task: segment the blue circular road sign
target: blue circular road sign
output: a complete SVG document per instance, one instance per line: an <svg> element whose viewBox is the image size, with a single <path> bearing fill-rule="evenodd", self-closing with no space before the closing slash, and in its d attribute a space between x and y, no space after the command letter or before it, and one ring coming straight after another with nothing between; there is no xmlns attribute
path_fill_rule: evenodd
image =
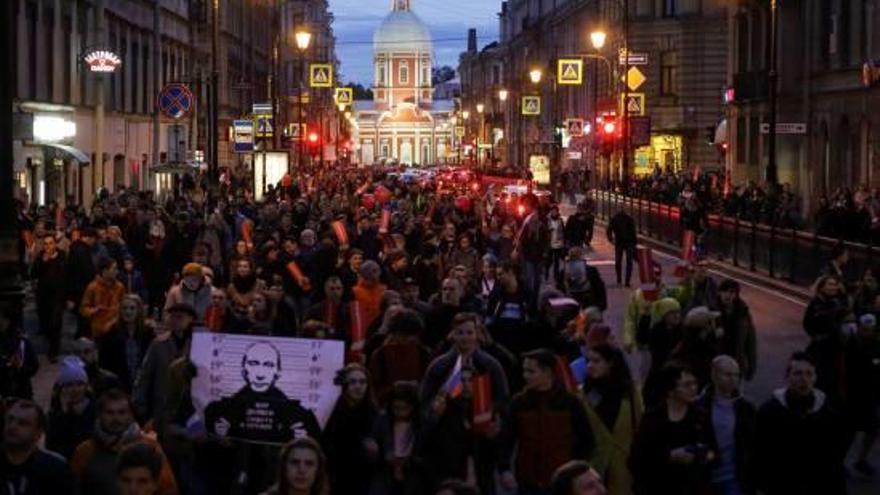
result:
<svg viewBox="0 0 880 495"><path fill-rule="evenodd" d="M172 118L177 119L182 117L191 110L194 103L194 98L192 93L185 85L178 83L172 83L165 86L160 93L158 99L159 109L166 115Z"/></svg>

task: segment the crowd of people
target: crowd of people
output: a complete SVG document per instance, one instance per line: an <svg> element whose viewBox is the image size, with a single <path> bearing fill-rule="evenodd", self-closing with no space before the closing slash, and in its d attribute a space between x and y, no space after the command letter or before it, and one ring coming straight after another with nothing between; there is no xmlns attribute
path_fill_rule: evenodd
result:
<svg viewBox="0 0 880 495"><path fill-rule="evenodd" d="M222 187L217 201L208 201L197 184L161 202L148 193L103 194L88 209L75 206L21 209L22 259L28 271L39 324L39 336L29 335L10 318L0 317L0 395L3 399L0 495L78 493L91 495L192 494L474 495L703 494L845 494L845 457L856 431L863 431L856 471L867 477L874 471L867 461L877 427L880 350L876 321L880 300L873 271L852 286L841 282L839 272L823 277L803 320L811 347L788 358L784 386L758 406L739 392L742 381L753 379L759 366L755 325L736 281L713 279L700 259L673 276L651 263L640 263L640 286L631 288L637 241L633 220L620 211L606 232L616 251L616 283L626 295L625 304L610 302L601 273L588 259L594 228L589 204L563 219L558 206L530 195L501 201L467 185L456 193L437 194L430 182L405 183L378 170L331 166L286 176L258 202L242 189ZM345 343L345 362L333 382L342 394L323 426L295 400L305 425L284 445L242 441L194 422L192 340L196 332L335 340ZM45 342L45 361L59 363L50 404L34 403L33 380L42 363L33 337ZM64 333L64 320L77 319L74 341ZM606 314L623 314L623 327L613 329ZM846 261L842 255L830 265L830 272Z"/></svg>
<svg viewBox="0 0 880 495"><path fill-rule="evenodd" d="M640 198L671 205L683 205L686 200L693 196L702 208L709 212L785 228L806 229L831 238L875 244L880 240L880 191L870 189L863 185L854 188L840 187L829 194L820 196L810 212L802 212L799 199L792 191L789 184L782 184L778 194L770 194L767 189L752 181L735 186L725 187L725 176L712 172L707 173L671 172L662 173L658 170L653 174L632 177L625 191Z"/></svg>

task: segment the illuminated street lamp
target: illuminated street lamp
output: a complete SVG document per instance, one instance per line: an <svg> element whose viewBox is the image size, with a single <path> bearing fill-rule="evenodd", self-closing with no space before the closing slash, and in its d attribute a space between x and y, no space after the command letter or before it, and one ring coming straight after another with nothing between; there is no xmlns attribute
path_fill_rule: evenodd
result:
<svg viewBox="0 0 880 495"><path fill-rule="evenodd" d="M301 51L305 51L309 47L311 40L312 36L311 32L303 29L296 32L295 35L295 40L297 48Z"/></svg>
<svg viewBox="0 0 880 495"><path fill-rule="evenodd" d="M505 102L509 96L509 92L505 89L500 89L498 92L498 97L501 102Z"/></svg>
<svg viewBox="0 0 880 495"><path fill-rule="evenodd" d="M476 109L478 113L478 114L482 114L484 110L485 106L481 103L480 103L476 105Z"/></svg>
<svg viewBox="0 0 880 495"><path fill-rule="evenodd" d="M607 33L601 30L596 30L590 33L590 38L592 46L597 50L601 50L604 46L607 38Z"/></svg>
<svg viewBox="0 0 880 495"><path fill-rule="evenodd" d="M345 118L350 120L352 115L351 112L346 110L344 113L344 116Z"/></svg>
<svg viewBox="0 0 880 495"><path fill-rule="evenodd" d="M466 110L462 112L462 116L464 120L468 120L470 115L470 112Z"/></svg>
<svg viewBox="0 0 880 495"><path fill-rule="evenodd" d="M543 75L541 69L535 68L530 71L529 74L530 81L535 84L536 84L540 83Z"/></svg>

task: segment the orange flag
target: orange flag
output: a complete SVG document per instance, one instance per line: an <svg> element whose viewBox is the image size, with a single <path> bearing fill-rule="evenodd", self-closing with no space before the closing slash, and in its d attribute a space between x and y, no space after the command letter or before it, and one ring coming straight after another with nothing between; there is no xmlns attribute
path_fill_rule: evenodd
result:
<svg viewBox="0 0 880 495"><path fill-rule="evenodd" d="M475 433L485 435L490 429L493 416L493 404L491 379L490 375L486 373L473 376L472 380L473 398L472 404L473 408L473 429Z"/></svg>
<svg viewBox="0 0 880 495"><path fill-rule="evenodd" d="M336 237L339 242L340 246L344 246L349 244L349 240L347 230L343 222L338 220L332 223L332 228Z"/></svg>
<svg viewBox="0 0 880 495"><path fill-rule="evenodd" d="M563 356L556 356L556 371L558 378L569 392L575 393L577 390L577 383L572 373L569 365Z"/></svg>
<svg viewBox="0 0 880 495"><path fill-rule="evenodd" d="M351 334L351 350L354 352L360 352L363 350L366 338L366 331L364 327L362 313L359 302L353 300L350 304Z"/></svg>
<svg viewBox="0 0 880 495"><path fill-rule="evenodd" d="M304 291L308 291L312 289L311 284L307 277L303 273L298 265L294 260L288 263L286 268L294 280L300 287Z"/></svg>

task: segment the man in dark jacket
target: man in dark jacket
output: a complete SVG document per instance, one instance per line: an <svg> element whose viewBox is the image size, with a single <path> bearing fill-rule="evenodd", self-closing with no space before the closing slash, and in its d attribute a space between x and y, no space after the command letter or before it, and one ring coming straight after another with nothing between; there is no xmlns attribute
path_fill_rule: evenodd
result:
<svg viewBox="0 0 880 495"><path fill-rule="evenodd" d="M39 440L43 436L46 426L46 416L40 407L31 401L20 399L9 405L4 418L4 424L0 454L0 493L9 493L13 495L35 495L65 493L75 493L73 476L67 462L58 454L39 448Z"/></svg>
<svg viewBox="0 0 880 495"><path fill-rule="evenodd" d="M739 393L740 369L736 361L731 356L721 355L712 360L712 384L700 398L698 404L708 415L708 434L718 456L711 473L711 481L714 493L736 493L747 495L756 493L754 474L755 444L755 428L756 408Z"/></svg>
<svg viewBox="0 0 880 495"><path fill-rule="evenodd" d="M564 463L573 459L586 460L593 452L595 441L584 406L578 397L567 391L555 376L556 357L550 350L539 349L525 354L523 358L523 376L527 387L511 400L508 420L504 422L500 449L499 470L502 474L502 485L509 491L518 485L520 494L548 494L553 472ZM515 473L511 471L511 455L516 450Z"/></svg>
<svg viewBox="0 0 880 495"><path fill-rule="evenodd" d="M65 274L65 259L63 253L59 252L54 235L46 234L43 238L43 251L37 255L32 268L33 277L36 283L36 303L41 332L48 341L48 357L51 362L56 362L60 348L63 314L65 307L65 292L64 288Z"/></svg>
<svg viewBox="0 0 880 495"><path fill-rule="evenodd" d="M569 218L565 226L565 239L568 247L589 247L592 240L594 224L594 217L587 204L588 199L578 205L576 213Z"/></svg>
<svg viewBox="0 0 880 495"><path fill-rule="evenodd" d="M67 296L67 308L80 316L79 307L87 286L94 280L96 273L95 268L96 264L93 255L93 248L96 242L96 232L90 228L85 228L81 233L81 237L70 245L65 272L66 276L65 285ZM77 336L87 335L90 331L89 321L82 316L77 317Z"/></svg>
<svg viewBox="0 0 880 495"><path fill-rule="evenodd" d="M774 392L773 397L760 408L757 418L757 465L759 486L766 495L809 495L846 494L845 473L843 463L848 445L848 438L841 417L831 409L824 393L815 387L816 379L816 366L809 354L798 352L789 361L786 373L787 386Z"/></svg>
<svg viewBox="0 0 880 495"><path fill-rule="evenodd" d="M740 297L740 287L738 282L727 278L719 286L719 296L721 316L720 320L724 333L721 339L721 345L720 352L734 358L738 364L744 379L751 380L754 376L757 368L756 333L749 307Z"/></svg>
<svg viewBox="0 0 880 495"><path fill-rule="evenodd" d="M629 288L631 281L633 266L633 259L637 242L637 236L635 220L622 209L612 217L607 227L606 231L608 239L615 247L615 271L617 284L620 285L622 281L622 260L624 253L626 256L626 262L625 285Z"/></svg>

